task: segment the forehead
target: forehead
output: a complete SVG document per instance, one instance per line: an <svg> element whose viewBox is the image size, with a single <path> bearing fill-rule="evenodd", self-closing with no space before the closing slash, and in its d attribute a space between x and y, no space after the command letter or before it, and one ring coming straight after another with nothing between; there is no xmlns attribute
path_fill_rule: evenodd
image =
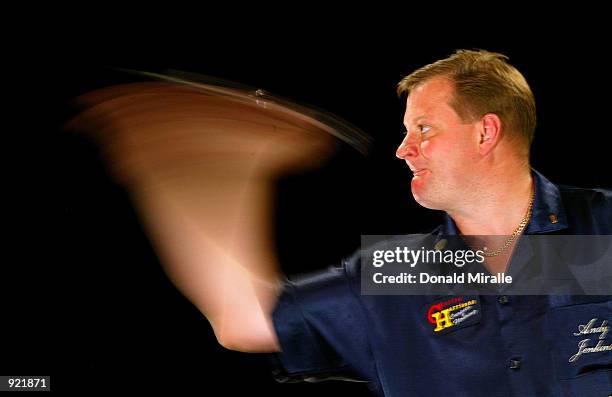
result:
<svg viewBox="0 0 612 397"><path fill-rule="evenodd" d="M444 78L433 78L420 84L413 89L407 99L406 106L406 111L404 117L404 122L408 124L421 117L439 117L450 116L455 113L449 104L452 98L453 92L453 84L448 80Z"/></svg>

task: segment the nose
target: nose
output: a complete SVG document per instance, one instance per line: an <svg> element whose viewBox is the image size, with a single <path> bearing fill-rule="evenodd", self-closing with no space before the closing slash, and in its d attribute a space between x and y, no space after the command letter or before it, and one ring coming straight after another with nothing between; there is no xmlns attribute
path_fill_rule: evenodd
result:
<svg viewBox="0 0 612 397"><path fill-rule="evenodd" d="M412 134L408 132L399 146L396 151L396 157L406 160L413 159L417 157L419 153L418 145L418 141L415 136L417 134Z"/></svg>

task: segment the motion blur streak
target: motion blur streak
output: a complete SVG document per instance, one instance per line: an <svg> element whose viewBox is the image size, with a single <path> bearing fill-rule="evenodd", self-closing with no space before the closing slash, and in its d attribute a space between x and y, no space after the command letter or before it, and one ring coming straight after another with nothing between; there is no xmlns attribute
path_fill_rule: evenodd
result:
<svg viewBox="0 0 612 397"><path fill-rule="evenodd" d="M116 85L85 94L75 101L83 111L67 123L67 129L86 134L96 142L111 173L129 192L168 275L176 285L209 319L217 332L223 329L229 315L247 320L254 314L245 312L256 301L262 312L269 311L274 302L273 297L258 290L277 286L279 273L271 237L272 191L274 180L280 176L317 166L330 156L337 144L347 144L363 153L369 139L362 132L330 114L270 96L264 92L209 78L187 80L183 77L146 74L158 81Z"/></svg>

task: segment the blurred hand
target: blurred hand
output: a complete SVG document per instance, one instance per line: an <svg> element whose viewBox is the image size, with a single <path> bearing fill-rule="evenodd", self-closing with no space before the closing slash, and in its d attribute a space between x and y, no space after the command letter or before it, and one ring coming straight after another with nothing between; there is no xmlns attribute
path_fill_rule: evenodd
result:
<svg viewBox="0 0 612 397"><path fill-rule="evenodd" d="M235 89L224 89L223 93L199 91L187 86L163 83L137 83L111 87L86 94L78 99L78 104L87 108L82 114L69 123L70 128L88 132L100 143L111 169L121 182L127 185L158 182L170 178L178 178L187 183L245 178L268 179L317 165L331 153L335 140L318 121L266 100Z"/></svg>

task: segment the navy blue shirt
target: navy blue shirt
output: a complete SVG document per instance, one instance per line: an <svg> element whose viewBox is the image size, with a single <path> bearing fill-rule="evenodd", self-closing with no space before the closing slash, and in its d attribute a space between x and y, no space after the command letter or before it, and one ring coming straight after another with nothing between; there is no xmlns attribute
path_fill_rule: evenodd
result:
<svg viewBox="0 0 612 397"><path fill-rule="evenodd" d="M605 397L612 393L612 299L610 295L551 295L529 296L484 295L466 296L432 295L361 295L360 290L360 255L356 254L341 264L313 274L288 278L273 314L273 322L283 353L269 355L275 365L275 377L280 381L316 381L330 379L364 381L377 396L558 396ZM532 216L524 234L612 235L612 192L605 190L556 186L534 170L535 194ZM436 325L431 316L434 310L452 306L474 311L468 320L440 332L433 332ZM440 235L455 235L459 232L449 216L434 233Z"/></svg>

